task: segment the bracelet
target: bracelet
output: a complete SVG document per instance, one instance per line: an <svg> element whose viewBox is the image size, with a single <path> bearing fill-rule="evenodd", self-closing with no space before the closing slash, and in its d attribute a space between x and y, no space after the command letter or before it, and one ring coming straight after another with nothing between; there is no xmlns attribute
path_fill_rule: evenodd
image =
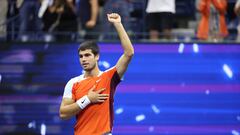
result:
<svg viewBox="0 0 240 135"><path fill-rule="evenodd" d="M91 102L87 96L86 94L85 96L84 96L78 100L76 101L78 102L76 102L81 109L83 109L88 105L91 103Z"/></svg>

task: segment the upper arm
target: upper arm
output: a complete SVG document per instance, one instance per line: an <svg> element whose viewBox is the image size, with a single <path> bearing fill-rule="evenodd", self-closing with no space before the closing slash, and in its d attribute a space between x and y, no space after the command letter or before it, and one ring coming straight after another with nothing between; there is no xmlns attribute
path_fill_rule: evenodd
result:
<svg viewBox="0 0 240 135"><path fill-rule="evenodd" d="M113 23L119 36L124 53L123 54L119 59L116 65L116 68L120 78L122 77L127 69L129 62L130 64L131 59L134 54L134 49L130 40L127 33L124 28L121 22L119 22L121 23L117 22L117 20L118 22L120 17L120 21L121 21L121 18L117 13L116 17L118 18L115 18L116 20L113 19L112 21L116 21L115 23Z"/></svg>
<svg viewBox="0 0 240 135"><path fill-rule="evenodd" d="M77 104L75 103L73 99L67 98L63 98L63 99L60 106L59 114L61 119L66 120L72 117L73 116L75 116L80 110L81 112L81 110Z"/></svg>
<svg viewBox="0 0 240 135"><path fill-rule="evenodd" d="M68 98L63 98L61 105L68 105L74 103L76 102L72 99Z"/></svg>
<svg viewBox="0 0 240 135"><path fill-rule="evenodd" d="M60 109L67 105L69 105L75 103L75 101L73 99L69 98L63 98L61 104Z"/></svg>
<svg viewBox="0 0 240 135"><path fill-rule="evenodd" d="M72 96L73 98L72 94L73 96L72 91L74 80L74 79L72 79L68 81L64 89L63 97L62 100L60 108L60 110L63 106L68 105L74 103L74 99L73 101Z"/></svg>
<svg viewBox="0 0 240 135"><path fill-rule="evenodd" d="M74 82L72 78L71 80L69 80L65 86L63 96L60 107L60 113L61 111L65 105L68 105L74 103L74 100L72 98L72 94L73 82Z"/></svg>
<svg viewBox="0 0 240 135"><path fill-rule="evenodd" d="M119 59L116 65L117 73L118 73L120 78L122 78L122 77L126 71L129 63L130 63L132 56L128 56L124 54L119 58Z"/></svg>
<svg viewBox="0 0 240 135"><path fill-rule="evenodd" d="M59 114L62 119L68 119L72 117L73 116L74 116L81 111L80 107L78 105L75 101L76 100L74 95L72 91L73 91L75 82L79 80L79 77L76 77L74 78L69 81L68 82L65 87L63 96L60 107Z"/></svg>
<svg viewBox="0 0 240 135"><path fill-rule="evenodd" d="M72 95L74 95L72 93L73 85L75 81L76 80L72 79L68 81L64 89L63 99L64 98L68 98L72 99Z"/></svg>

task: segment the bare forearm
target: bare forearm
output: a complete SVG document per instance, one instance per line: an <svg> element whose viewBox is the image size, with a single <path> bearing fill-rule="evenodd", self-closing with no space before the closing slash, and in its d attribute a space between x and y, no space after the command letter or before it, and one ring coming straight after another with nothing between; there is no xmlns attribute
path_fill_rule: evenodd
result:
<svg viewBox="0 0 240 135"><path fill-rule="evenodd" d="M90 20L96 21L97 19L99 7L98 5L98 1L96 0L92 0L90 1L91 7L91 15Z"/></svg>
<svg viewBox="0 0 240 135"><path fill-rule="evenodd" d="M72 104L63 106L60 108L60 117L63 119L68 119L72 117L73 116L74 116L81 111L81 108L75 103Z"/></svg>
<svg viewBox="0 0 240 135"><path fill-rule="evenodd" d="M121 43L122 46L124 51L124 55L131 56L134 54L134 49L130 40L122 24L123 23L114 23L114 25L119 36Z"/></svg>

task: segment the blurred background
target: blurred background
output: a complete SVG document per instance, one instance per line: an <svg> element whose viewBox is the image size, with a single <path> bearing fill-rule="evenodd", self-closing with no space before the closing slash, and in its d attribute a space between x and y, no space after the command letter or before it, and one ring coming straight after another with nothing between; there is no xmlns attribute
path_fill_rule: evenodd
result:
<svg viewBox="0 0 240 135"><path fill-rule="evenodd" d="M113 135L221 135L240 135L240 45L239 26L240 2L236 0L146 0L95 0L91 3L87 0L0 0L0 135L66 135L73 134L74 118L67 121L60 120L58 112L65 85L69 79L82 73L82 69L79 63L77 51L78 46L82 41L91 39L99 42L101 53L99 64L101 70L105 70L115 65L122 52L119 40L112 26L106 20L106 13L116 12L120 14L124 25L133 43L135 50L135 55L122 81L118 87L115 97L114 109L115 117L113 131ZM161 11L165 14L155 17L150 16ZM160 2L163 6L154 4ZM95 13L90 12L94 8ZM155 29L155 25L160 26Z"/></svg>

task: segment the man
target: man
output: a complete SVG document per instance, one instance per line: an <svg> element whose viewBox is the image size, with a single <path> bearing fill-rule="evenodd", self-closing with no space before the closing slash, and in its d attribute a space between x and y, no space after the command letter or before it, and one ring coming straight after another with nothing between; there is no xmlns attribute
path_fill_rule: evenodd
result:
<svg viewBox="0 0 240 135"><path fill-rule="evenodd" d="M160 37L163 39L171 39L171 31L173 23L174 17L174 15L176 11L175 0L148 0L146 9L147 17L147 21L146 19L149 34L149 38L150 40L155 42L159 40L159 36Z"/></svg>
<svg viewBox="0 0 240 135"><path fill-rule="evenodd" d="M116 65L107 71L101 72L98 67L99 53L99 49L96 43L89 41L83 42L80 46L78 50L81 65L85 72L81 75L70 80L65 87L63 98L60 108L60 117L63 119L67 119L73 116L76 116L77 120L74 130L74 135L101 135L111 133L113 121L113 99L115 91L116 85L120 82L120 78L123 76L134 53L134 50L130 40L121 22L121 18L117 13L107 14L108 19L114 26L120 38L121 44L124 51L123 55L119 59Z"/></svg>

